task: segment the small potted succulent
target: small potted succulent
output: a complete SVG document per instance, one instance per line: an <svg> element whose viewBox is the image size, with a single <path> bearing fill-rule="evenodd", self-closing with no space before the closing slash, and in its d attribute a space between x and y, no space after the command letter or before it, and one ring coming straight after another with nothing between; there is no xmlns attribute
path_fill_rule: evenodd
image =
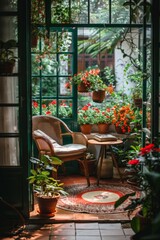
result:
<svg viewBox="0 0 160 240"><path fill-rule="evenodd" d="M17 45L16 41L13 39L11 39L5 42L1 40L0 41L0 73L11 73L13 72L13 68L15 64L16 59L18 59L17 55L16 57L13 50Z"/></svg>
<svg viewBox="0 0 160 240"><path fill-rule="evenodd" d="M57 167L62 164L62 162L59 158L55 157L51 157L47 155L42 155L40 159L38 159L33 157L29 160L34 164L35 168L31 169L31 176L28 177L29 184L33 185L33 190L35 194L36 199L38 203L38 207L39 207L38 211L40 215L46 216L51 217L49 216L54 216L55 214L56 205L61 194L62 195L67 195L67 193L63 188L63 183L61 183L59 179L58 181L56 178L52 177L52 174L56 175Z"/></svg>

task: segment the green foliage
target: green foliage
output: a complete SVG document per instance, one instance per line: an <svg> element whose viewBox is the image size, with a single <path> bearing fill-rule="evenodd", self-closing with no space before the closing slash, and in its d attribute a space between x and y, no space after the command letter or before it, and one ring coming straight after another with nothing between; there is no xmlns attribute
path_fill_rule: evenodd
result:
<svg viewBox="0 0 160 240"><path fill-rule="evenodd" d="M150 1L138 0L131 0L129 1L124 2L123 6L128 7L130 7L131 17L132 22L137 23L139 23L143 21L143 17L145 16L148 21L150 17L151 5ZM144 8L145 9L145 13L144 10ZM144 7L145 5L145 8Z"/></svg>
<svg viewBox="0 0 160 240"><path fill-rule="evenodd" d="M4 63L5 62L15 62L16 59L18 59L17 55L16 57L13 50L11 49L14 49L17 45L16 41L13 39L11 39L5 42L1 40L0 41L0 62Z"/></svg>
<svg viewBox="0 0 160 240"><path fill-rule="evenodd" d="M89 105L85 105L83 108L78 110L78 123L79 125L88 124L94 124L95 122L95 112L93 108Z"/></svg>
<svg viewBox="0 0 160 240"><path fill-rule="evenodd" d="M28 180L31 185L33 185L33 187L34 191L43 196L53 196L59 193L63 195L67 194L66 193L63 188L63 183L62 183L58 180L57 180L52 177L51 176L51 172L54 171L55 171L56 173L57 169L56 167L62 164L62 162L59 158L46 155L42 155L41 158L42 159L38 159L33 157L29 160L36 165L36 168L31 169L31 176L28 177Z"/></svg>

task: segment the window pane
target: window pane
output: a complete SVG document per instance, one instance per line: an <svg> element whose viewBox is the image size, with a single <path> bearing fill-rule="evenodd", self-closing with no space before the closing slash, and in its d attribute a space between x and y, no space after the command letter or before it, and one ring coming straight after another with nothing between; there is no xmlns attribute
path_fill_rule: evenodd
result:
<svg viewBox="0 0 160 240"><path fill-rule="evenodd" d="M59 91L61 92L58 94L62 96L63 95L71 96L72 94L72 89L71 82L70 82L68 77L59 77L59 82L58 80L59 84Z"/></svg>
<svg viewBox="0 0 160 240"><path fill-rule="evenodd" d="M0 3L0 10L3 11L16 11L17 9L17 0L1 0Z"/></svg>
<svg viewBox="0 0 160 240"><path fill-rule="evenodd" d="M71 75L72 73L72 67L71 65L73 61L73 55L71 54L60 54L59 57L59 69L58 67L59 71L59 75Z"/></svg>
<svg viewBox="0 0 160 240"><path fill-rule="evenodd" d="M34 77L32 79L32 97L35 97L33 98L38 97L40 96L40 79L37 77L38 78Z"/></svg>
<svg viewBox="0 0 160 240"><path fill-rule="evenodd" d="M73 23L77 23L81 24L84 23L88 23L89 18L88 17L88 1L84 0L81 0L77 1L72 1L71 6L72 6L71 17ZM76 6L75 7L75 2L78 5Z"/></svg>
<svg viewBox="0 0 160 240"><path fill-rule="evenodd" d="M16 107L0 107L0 132L3 133L17 133L19 131L18 120L19 115L18 108Z"/></svg>
<svg viewBox="0 0 160 240"><path fill-rule="evenodd" d="M63 99L64 100L59 100L58 113L58 117L63 118L71 118L72 116L72 102L71 100L67 100Z"/></svg>
<svg viewBox="0 0 160 240"><path fill-rule="evenodd" d="M18 78L16 77L0 77L0 103L18 103L19 99L18 90Z"/></svg>
<svg viewBox="0 0 160 240"><path fill-rule="evenodd" d="M129 23L129 18L130 14L129 11L129 7L124 7L123 5L125 1L126 3L126 0L112 0L111 3L112 1L111 10L111 22L114 23Z"/></svg>
<svg viewBox="0 0 160 240"><path fill-rule="evenodd" d="M0 138L0 150L1 154L0 161L0 166L16 166L20 165L19 154L19 139L17 138Z"/></svg>
<svg viewBox="0 0 160 240"><path fill-rule="evenodd" d="M58 78L54 77L50 78L52 77L46 77L42 79L42 96L49 96L47 97L52 96L50 97L56 96L57 88L57 81L56 79Z"/></svg>
<svg viewBox="0 0 160 240"><path fill-rule="evenodd" d="M17 17L9 16L1 16L0 19L0 37L2 41L2 35L3 37L3 41L6 41L10 39L15 39L17 41L18 37L17 28Z"/></svg>
<svg viewBox="0 0 160 240"><path fill-rule="evenodd" d="M31 0L31 23L34 24L44 24L45 22L45 0L35 1L36 0Z"/></svg>
<svg viewBox="0 0 160 240"><path fill-rule="evenodd" d="M103 0L101 1L90 1L90 23L108 23L109 21L109 1L107 0Z"/></svg>
<svg viewBox="0 0 160 240"><path fill-rule="evenodd" d="M58 33L58 38L57 42L58 46L58 52L68 52L73 50L71 49L72 43L72 32L64 31Z"/></svg>

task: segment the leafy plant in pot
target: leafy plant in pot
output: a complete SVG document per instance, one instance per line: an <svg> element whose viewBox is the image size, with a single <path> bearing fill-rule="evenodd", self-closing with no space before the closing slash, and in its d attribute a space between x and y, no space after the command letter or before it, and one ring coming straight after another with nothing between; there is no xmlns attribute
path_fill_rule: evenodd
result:
<svg viewBox="0 0 160 240"><path fill-rule="evenodd" d="M32 175L28 177L28 179L29 183L33 186L33 190L35 194L37 201L39 209L38 211L41 215L51 217L49 216L54 216L56 211L56 205L60 195L67 195L67 193L63 188L63 183L51 176L51 173L56 173L57 169L58 166L62 164L62 162L59 158L46 155L42 155L40 159L34 158L33 157L29 160L35 165L35 168L31 169L31 173Z"/></svg>
<svg viewBox="0 0 160 240"><path fill-rule="evenodd" d="M11 39L5 42L1 40L0 41L0 73L11 73L13 72L13 68L15 64L16 59L18 59L17 55L16 57L13 50L17 45L16 41L13 39Z"/></svg>

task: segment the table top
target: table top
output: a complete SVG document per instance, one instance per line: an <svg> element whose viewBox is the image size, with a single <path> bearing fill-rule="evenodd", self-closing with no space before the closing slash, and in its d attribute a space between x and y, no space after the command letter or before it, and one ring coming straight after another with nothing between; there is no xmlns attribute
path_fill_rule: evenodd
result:
<svg viewBox="0 0 160 240"><path fill-rule="evenodd" d="M122 144L123 142L124 141L117 139L119 140L113 141L98 141L93 139L89 139L88 142L88 144L99 145L113 145Z"/></svg>

